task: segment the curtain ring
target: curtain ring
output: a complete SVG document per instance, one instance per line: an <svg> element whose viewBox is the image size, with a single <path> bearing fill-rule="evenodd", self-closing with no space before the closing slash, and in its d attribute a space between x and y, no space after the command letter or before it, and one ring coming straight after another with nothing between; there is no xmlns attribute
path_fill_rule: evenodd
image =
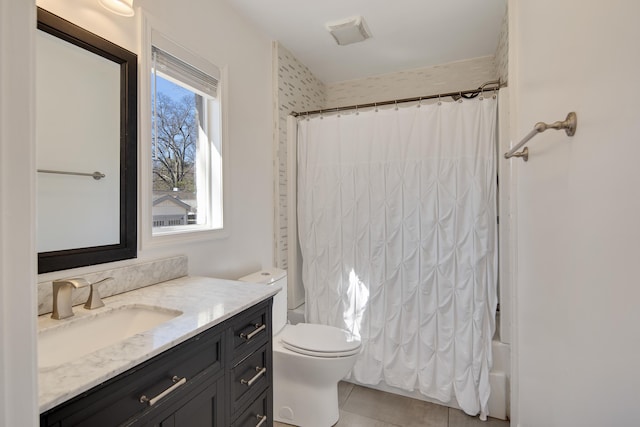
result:
<svg viewBox="0 0 640 427"><path fill-rule="evenodd" d="M306 120L309 121L310 120L309 117L309 112L307 112L306 115Z"/></svg>
<svg viewBox="0 0 640 427"><path fill-rule="evenodd" d="M492 98L495 99L497 98L497 90L495 86L493 90L493 94Z"/></svg>
<svg viewBox="0 0 640 427"><path fill-rule="evenodd" d="M322 121L324 117L323 116L323 110L320 110L320 118Z"/></svg>
<svg viewBox="0 0 640 427"><path fill-rule="evenodd" d="M420 97L419 100L417 107L417 108L421 108L421 105L422 97Z"/></svg>
<svg viewBox="0 0 640 427"><path fill-rule="evenodd" d="M438 94L438 101L437 105L440 105L438 106L442 105L441 96L442 95Z"/></svg>
<svg viewBox="0 0 640 427"><path fill-rule="evenodd" d="M484 98L484 87L480 87L480 91L478 99L481 100L485 99Z"/></svg>
<svg viewBox="0 0 640 427"><path fill-rule="evenodd" d="M355 115L359 115L358 106L357 104L355 107Z"/></svg>
<svg viewBox="0 0 640 427"><path fill-rule="evenodd" d="M339 119L341 116L339 107L336 107L335 112L336 110L337 116Z"/></svg>
<svg viewBox="0 0 640 427"><path fill-rule="evenodd" d="M462 98L462 94L460 90L459 95L458 103L462 103L463 102Z"/></svg>
<svg viewBox="0 0 640 427"><path fill-rule="evenodd" d="M398 109L398 107L397 100L393 101L395 102L395 111L399 110Z"/></svg>
<svg viewBox="0 0 640 427"><path fill-rule="evenodd" d="M377 112L378 112L377 103L374 103L374 109L375 107L374 111Z"/></svg>

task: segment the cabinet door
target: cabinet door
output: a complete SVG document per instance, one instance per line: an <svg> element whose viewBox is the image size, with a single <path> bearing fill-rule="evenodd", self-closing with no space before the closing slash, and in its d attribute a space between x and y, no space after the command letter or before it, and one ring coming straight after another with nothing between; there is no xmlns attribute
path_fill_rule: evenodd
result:
<svg viewBox="0 0 640 427"><path fill-rule="evenodd" d="M176 410L176 411L159 423L159 427L222 427L224 423L224 405L222 401L224 382L221 377L219 380L213 383L209 382L194 390L183 402L186 402Z"/></svg>
<svg viewBox="0 0 640 427"><path fill-rule="evenodd" d="M223 390L224 380L219 380L202 391L188 403L178 410L175 414L175 427L223 427L224 406L221 401L223 394Z"/></svg>

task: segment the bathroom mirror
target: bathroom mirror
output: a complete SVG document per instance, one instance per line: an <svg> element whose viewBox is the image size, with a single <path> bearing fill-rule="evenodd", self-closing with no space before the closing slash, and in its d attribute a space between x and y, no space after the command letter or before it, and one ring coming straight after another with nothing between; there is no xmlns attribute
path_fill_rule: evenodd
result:
<svg viewBox="0 0 640 427"><path fill-rule="evenodd" d="M137 55L118 46L39 7L36 41L36 106L37 224L38 272L42 273L132 258L137 256Z"/></svg>

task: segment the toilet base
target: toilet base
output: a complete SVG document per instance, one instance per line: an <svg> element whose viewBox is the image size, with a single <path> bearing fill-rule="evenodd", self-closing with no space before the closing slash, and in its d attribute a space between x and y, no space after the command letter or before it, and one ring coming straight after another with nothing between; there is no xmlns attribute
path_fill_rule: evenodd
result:
<svg viewBox="0 0 640 427"><path fill-rule="evenodd" d="M280 422L297 426L308 427L330 427L337 423L339 419L338 398L337 383L332 386L318 387L303 387L299 384L295 387L287 387L286 384L278 384L274 377L274 420Z"/></svg>
<svg viewBox="0 0 640 427"><path fill-rule="evenodd" d="M280 334L274 336L273 345L273 381L274 419L280 422L305 427L331 427L339 421L338 388L339 381L345 377L353 367L357 357L357 353L348 356L332 357L317 357L294 352L284 347L280 339L280 335L293 326L287 325Z"/></svg>

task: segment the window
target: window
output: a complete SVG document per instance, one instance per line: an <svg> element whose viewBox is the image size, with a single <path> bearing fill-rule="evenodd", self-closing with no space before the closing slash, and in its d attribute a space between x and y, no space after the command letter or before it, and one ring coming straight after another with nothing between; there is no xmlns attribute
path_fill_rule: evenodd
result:
<svg viewBox="0 0 640 427"><path fill-rule="evenodd" d="M222 156L220 106L218 92L219 72L217 68L188 52L184 51L165 39L154 34L152 50L151 93L151 132L152 184L151 219L153 236L203 230L223 229L222 201ZM164 49L169 45L171 53ZM191 65L195 62L200 66Z"/></svg>

